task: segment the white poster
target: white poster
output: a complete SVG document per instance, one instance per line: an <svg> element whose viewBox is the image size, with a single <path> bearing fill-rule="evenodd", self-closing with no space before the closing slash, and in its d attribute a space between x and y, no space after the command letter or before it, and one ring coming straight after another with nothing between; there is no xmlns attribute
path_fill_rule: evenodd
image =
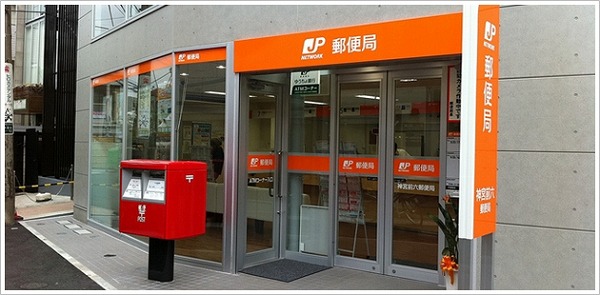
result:
<svg viewBox="0 0 600 295"><path fill-rule="evenodd" d="M138 93L138 137L145 138L149 137L150 133L151 107L151 93L150 78L146 76L140 76L141 81L140 82Z"/></svg>

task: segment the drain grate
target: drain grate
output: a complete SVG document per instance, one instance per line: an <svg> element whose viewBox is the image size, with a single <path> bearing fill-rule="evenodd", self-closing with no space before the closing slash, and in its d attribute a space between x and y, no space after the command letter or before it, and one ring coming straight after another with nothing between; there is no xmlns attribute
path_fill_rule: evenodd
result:
<svg viewBox="0 0 600 295"><path fill-rule="evenodd" d="M117 255L115 254L104 254L104 257L114 257Z"/></svg>

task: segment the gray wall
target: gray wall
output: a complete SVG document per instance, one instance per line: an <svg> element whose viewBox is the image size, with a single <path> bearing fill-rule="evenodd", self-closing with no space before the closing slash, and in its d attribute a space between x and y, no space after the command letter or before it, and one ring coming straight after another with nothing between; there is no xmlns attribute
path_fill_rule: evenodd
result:
<svg viewBox="0 0 600 295"><path fill-rule="evenodd" d="M595 149L594 118L595 63L595 12L593 6L513 6L501 8L500 35L500 80L498 176L498 226L495 235L495 262L493 270L495 289L556 289L565 290L594 289L595 272L594 265L595 217L594 173Z"/></svg>
<svg viewBox="0 0 600 295"><path fill-rule="evenodd" d="M593 6L506 6L501 8L500 35L500 81L498 177L498 228L494 234L494 289L594 289L594 211L596 207L594 191L594 90L595 18ZM214 44L249 38L431 15L461 11L461 6L285 6L166 6L100 39L91 42L92 18L91 6L81 6L80 10L75 158L75 217L83 221L87 219L90 107L91 91L89 78L175 49Z"/></svg>

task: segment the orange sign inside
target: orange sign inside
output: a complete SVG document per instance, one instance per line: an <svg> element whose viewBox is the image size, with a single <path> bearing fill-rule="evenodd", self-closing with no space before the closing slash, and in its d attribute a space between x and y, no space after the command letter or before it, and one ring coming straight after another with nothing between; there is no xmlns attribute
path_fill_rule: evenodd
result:
<svg viewBox="0 0 600 295"><path fill-rule="evenodd" d="M439 160L419 159L394 159L394 176L408 176L431 177L439 177Z"/></svg>
<svg viewBox="0 0 600 295"><path fill-rule="evenodd" d="M473 236L478 237L495 232L496 227L497 187L497 151L498 93L499 87L498 83L499 47L499 6L480 6L478 14L477 63L475 129L475 138L474 189L473 193L474 199L474 213Z"/></svg>
<svg viewBox="0 0 600 295"><path fill-rule="evenodd" d="M247 167L248 171L256 172L257 171L274 171L276 163L275 159L275 155L271 154L255 154L253 155L249 155L247 159Z"/></svg>
<svg viewBox="0 0 600 295"><path fill-rule="evenodd" d="M320 173L329 173L329 156L321 155L289 155L287 159L288 161L288 170L294 171Z"/></svg>
<svg viewBox="0 0 600 295"><path fill-rule="evenodd" d="M350 63L380 61L413 58L455 55L460 54L462 49L462 20L461 13L450 14L425 17L340 28L242 40L234 41L234 72L241 72L310 67Z"/></svg>
<svg viewBox="0 0 600 295"><path fill-rule="evenodd" d="M378 162L376 158L360 157L340 157L338 161L338 169L339 173L346 174L354 174L371 175L376 176L378 173Z"/></svg>

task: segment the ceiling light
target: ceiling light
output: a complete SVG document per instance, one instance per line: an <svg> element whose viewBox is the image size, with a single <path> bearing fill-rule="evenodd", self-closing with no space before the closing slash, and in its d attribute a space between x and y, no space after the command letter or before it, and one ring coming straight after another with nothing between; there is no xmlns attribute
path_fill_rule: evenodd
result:
<svg viewBox="0 0 600 295"><path fill-rule="evenodd" d="M379 96L367 95L359 94L361 95L355 95L355 97L360 98L376 100L379 100L380 98Z"/></svg>
<svg viewBox="0 0 600 295"><path fill-rule="evenodd" d="M304 103L306 104L321 105L327 105L327 103L323 102L313 101L305 100Z"/></svg>
<svg viewBox="0 0 600 295"><path fill-rule="evenodd" d="M225 69L227 68L223 65L219 65L215 67L218 69Z"/></svg>
<svg viewBox="0 0 600 295"><path fill-rule="evenodd" d="M207 94L221 95L225 96L226 94L225 92L215 91L209 91L211 90L203 92Z"/></svg>

